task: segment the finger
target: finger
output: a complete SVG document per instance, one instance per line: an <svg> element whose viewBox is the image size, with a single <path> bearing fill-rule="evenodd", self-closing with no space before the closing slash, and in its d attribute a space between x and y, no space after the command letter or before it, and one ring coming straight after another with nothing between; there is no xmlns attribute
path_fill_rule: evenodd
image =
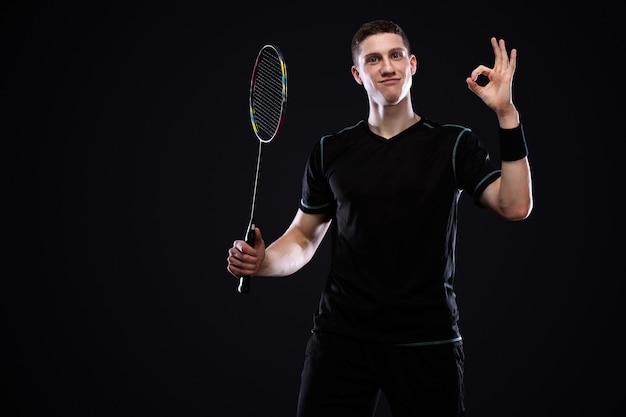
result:
<svg viewBox="0 0 626 417"><path fill-rule="evenodd" d="M244 253L239 247L233 246L233 247L229 249L228 253L230 257L236 258L239 259L243 258L244 254Z"/></svg>
<svg viewBox="0 0 626 417"><path fill-rule="evenodd" d="M243 240L237 240L233 242L233 247L243 254L248 254L255 255L256 253L255 249ZM250 248L252 249L247 249Z"/></svg>
<svg viewBox="0 0 626 417"><path fill-rule="evenodd" d="M227 269L234 275L240 277L245 275L250 276L254 275L256 265L252 264L248 264L240 261L240 260L235 259L228 263Z"/></svg>
<svg viewBox="0 0 626 417"><path fill-rule="evenodd" d="M517 51L516 49L512 48L509 55L506 48L506 43L504 39L500 39L498 43L498 48L500 51L499 56L501 57L501 61L503 66L503 68L515 70L516 65Z"/></svg>
<svg viewBox="0 0 626 417"><path fill-rule="evenodd" d="M467 83L469 89L474 92L477 92L477 89L481 87L476 84L476 83L471 77L467 77L466 79L466 83Z"/></svg>
<svg viewBox="0 0 626 417"><path fill-rule="evenodd" d="M240 268L237 266L236 266L229 258L228 263L226 268L229 273L236 277L237 277L241 276L240 272Z"/></svg>
<svg viewBox="0 0 626 417"><path fill-rule="evenodd" d="M508 68L510 64L508 54L506 49L506 45L504 39L500 39L499 43L500 53L501 58L504 68Z"/></svg>
<svg viewBox="0 0 626 417"><path fill-rule="evenodd" d="M249 274L253 272L254 268L254 264L248 264L242 259L235 256L229 256L227 259L227 269L235 275L241 276L243 274Z"/></svg>
<svg viewBox="0 0 626 417"><path fill-rule="evenodd" d="M513 48L510 53L509 65L510 65L512 72L514 72L516 68L517 62L517 49Z"/></svg>
<svg viewBox="0 0 626 417"><path fill-rule="evenodd" d="M237 267L232 265L228 265L227 267L227 271L232 275L237 278L239 278L242 276L247 276L251 275L252 270L248 270Z"/></svg>
<svg viewBox="0 0 626 417"><path fill-rule="evenodd" d="M476 81L480 75L483 75L488 76L491 71L491 68L489 68L483 65L480 65L477 67L471 72L470 77L472 80Z"/></svg>
<svg viewBox="0 0 626 417"><path fill-rule="evenodd" d="M497 68L500 64L502 59L502 55L499 43L495 36L490 39L490 40L494 55L494 68Z"/></svg>
<svg viewBox="0 0 626 417"><path fill-rule="evenodd" d="M229 267L235 266L233 267L238 267L242 264L237 256L233 254L229 254L229 255L226 260Z"/></svg>
<svg viewBox="0 0 626 417"><path fill-rule="evenodd" d="M229 264L226 268L227 272L234 276L238 278L238 275L233 271L233 267Z"/></svg>

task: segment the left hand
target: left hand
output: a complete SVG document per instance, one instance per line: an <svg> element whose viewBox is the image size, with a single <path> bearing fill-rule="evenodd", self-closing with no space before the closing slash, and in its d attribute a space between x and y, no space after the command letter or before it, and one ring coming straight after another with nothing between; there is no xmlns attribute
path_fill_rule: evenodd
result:
<svg viewBox="0 0 626 417"><path fill-rule="evenodd" d="M516 112L512 97L512 86L513 76L516 68L517 50L512 48L509 58L503 38L498 41L495 37L491 37L491 43L495 57L494 67L490 68L484 65L480 65L474 69L466 80L469 89L482 99L491 109L495 111L499 118L504 117L509 113ZM477 80L480 75L487 77L489 81L483 86L478 84Z"/></svg>

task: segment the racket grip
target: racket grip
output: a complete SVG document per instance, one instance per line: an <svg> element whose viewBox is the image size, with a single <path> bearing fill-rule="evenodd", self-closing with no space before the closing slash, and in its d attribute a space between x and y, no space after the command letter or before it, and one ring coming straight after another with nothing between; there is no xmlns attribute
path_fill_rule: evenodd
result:
<svg viewBox="0 0 626 417"><path fill-rule="evenodd" d="M238 292L243 294L250 292L250 276L242 276L239 281ZM255 225L252 223L246 233L245 240L249 245L254 246L255 242Z"/></svg>

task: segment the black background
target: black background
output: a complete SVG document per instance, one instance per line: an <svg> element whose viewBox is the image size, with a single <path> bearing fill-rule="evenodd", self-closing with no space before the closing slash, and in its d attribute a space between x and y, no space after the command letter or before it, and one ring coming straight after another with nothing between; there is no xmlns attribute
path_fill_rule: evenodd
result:
<svg viewBox="0 0 626 417"><path fill-rule="evenodd" d="M489 36L501 37L520 52L513 93L525 125L535 186L535 210L526 222L505 223L462 198L459 222L457 289L466 354L467 416L615 416L623 407L622 218L617 166L623 133L619 126L619 48L613 11L596 2L585 9L533 7L500 3L421 5L417 2L341 3L320 1L309 5L275 1L258 5L183 3L17 3L2 12L3 90L3 138L7 185L8 272L2 281L2 389L13 416L294 416L303 353L327 264L326 243L310 264L290 278L253 279L250 294L238 294L237 281L225 271L227 251L233 240L243 237L249 216L258 143L250 127L247 103L250 74L256 53L265 42L277 44L286 58L289 76L288 110L284 128L273 142L264 145L255 219L268 243L283 232L297 209L302 166L314 141L366 116L366 95L350 76L350 37L363 21L390 17L406 29L420 64L412 93L417 112L437 120L469 125L497 155L497 122L492 112L466 88L465 78L477 64L493 65ZM384 398L376 416L389 416Z"/></svg>

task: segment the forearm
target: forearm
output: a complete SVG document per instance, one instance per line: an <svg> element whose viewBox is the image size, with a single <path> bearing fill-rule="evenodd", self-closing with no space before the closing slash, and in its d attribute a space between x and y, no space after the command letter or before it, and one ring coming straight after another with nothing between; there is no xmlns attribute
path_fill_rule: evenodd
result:
<svg viewBox="0 0 626 417"><path fill-rule="evenodd" d="M532 188L530 167L527 156L528 152L523 127L520 123L518 111L513 106L513 110L504 115L499 113L498 117L500 125L499 131L501 166L502 172L498 196L498 205L503 216L508 219L517 220L526 218L532 209Z"/></svg>
<svg viewBox="0 0 626 417"><path fill-rule="evenodd" d="M532 210L533 205L532 186L532 182L530 168L528 158L526 157L513 161L502 161L502 171L498 193L497 203L501 215L510 220L521 220L526 218Z"/></svg>
<svg viewBox="0 0 626 417"><path fill-rule="evenodd" d="M283 235L266 248L264 261L258 271L257 275L262 276L270 276L281 277L290 275L296 272L306 265L312 258L320 244L331 222L318 215L307 215L299 211L291 225Z"/></svg>
<svg viewBox="0 0 626 417"><path fill-rule="evenodd" d="M528 153L523 128L519 121L519 116L516 111L507 115L497 114L500 125L499 133L501 165L501 177L488 187L481 198L483 203L504 218L510 220L521 220L526 218L532 210L533 205L532 184L531 172L528 159Z"/></svg>
<svg viewBox="0 0 626 417"><path fill-rule="evenodd" d="M296 272L309 262L313 255L312 251L308 250L292 240L284 237L277 240L267 247L265 254L265 258L258 272L257 276L267 276L282 277L290 275Z"/></svg>

